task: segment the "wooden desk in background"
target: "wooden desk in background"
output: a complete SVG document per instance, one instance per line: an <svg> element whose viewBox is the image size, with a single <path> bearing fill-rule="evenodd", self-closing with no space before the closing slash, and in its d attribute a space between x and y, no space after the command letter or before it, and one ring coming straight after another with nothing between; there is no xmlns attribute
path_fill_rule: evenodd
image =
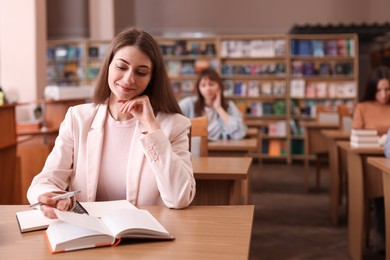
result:
<svg viewBox="0 0 390 260"><path fill-rule="evenodd" d="M2 105L0 108L0 204L20 204L20 190L19 186L20 178L20 162L17 156L17 147L16 126L15 105Z"/></svg>
<svg viewBox="0 0 390 260"><path fill-rule="evenodd" d="M43 130L18 131L18 142L17 153L21 160L21 203L28 203L26 196L27 190L31 183L33 177L41 171L46 161L47 157L51 151L54 145L55 140L58 135L58 129L49 129Z"/></svg>
<svg viewBox="0 0 390 260"><path fill-rule="evenodd" d="M160 206L149 206L139 207L149 211L176 239L172 241L142 242L123 244L113 247L105 247L59 253L54 256L50 253L42 230L21 234L15 216L15 212L29 209L26 204L15 206L0 206L0 251L3 259L38 259L42 260L49 259L127 259L131 258L136 259L232 259L248 259L254 210L254 205L236 206L192 206L182 210L175 210Z"/></svg>
<svg viewBox="0 0 390 260"><path fill-rule="evenodd" d="M327 153L327 141L325 137L321 133L322 130L327 130L332 129L334 130L338 128L338 124L326 124L315 121L309 121L307 122L302 122L300 123L304 130L304 164L305 168L304 187L306 192L310 191L309 190L310 168L309 162L313 154Z"/></svg>
<svg viewBox="0 0 390 260"><path fill-rule="evenodd" d="M192 162L196 184L196 195L192 205L235 205L240 204L241 200L243 204L248 204L249 200L249 189L247 179L252 162L252 158L248 157L192 157ZM242 193L241 192L242 185L243 186Z"/></svg>
<svg viewBox="0 0 390 260"><path fill-rule="evenodd" d="M258 149L258 138L243 138L245 139L235 140L230 139L226 140L208 141L208 156L250 156L252 152L256 152Z"/></svg>
<svg viewBox="0 0 390 260"><path fill-rule="evenodd" d="M21 160L21 203L28 203L26 197L26 192L32 181L33 177L41 171L43 167L47 157L53 148L55 140L58 135L59 128L61 123L64 119L67 111L69 107L81 104L87 101L84 99L69 99L65 100L38 100L33 102L17 104L20 106L25 106L33 104L42 106L44 119L43 127L40 129L25 129L17 131L18 138L24 136L29 136L28 139L18 143L17 153Z"/></svg>
<svg viewBox="0 0 390 260"><path fill-rule="evenodd" d="M384 193L385 209L385 216L386 238L386 259L389 260L390 258L390 158L370 157L367 160L368 164L369 164L378 169L382 172L383 189Z"/></svg>
<svg viewBox="0 0 390 260"><path fill-rule="evenodd" d="M369 200L374 198L383 196L383 188L381 171L367 163L367 159L369 156L382 157L384 156L383 148L351 148L349 141L340 141L336 144L347 153L348 177L348 243L350 256L354 259L362 259L363 257L365 246L368 240L368 231L369 225L368 220L369 208Z"/></svg>
<svg viewBox="0 0 390 260"><path fill-rule="evenodd" d="M346 158L343 160L341 152L336 143L338 141L345 141L349 140L350 136L350 132L344 132L340 130L321 130L321 134L323 134L327 140L328 146L329 158L330 190L329 188L330 196L330 214L331 222L335 225L339 225L339 206L342 201L342 180L343 175L342 174L346 172Z"/></svg>

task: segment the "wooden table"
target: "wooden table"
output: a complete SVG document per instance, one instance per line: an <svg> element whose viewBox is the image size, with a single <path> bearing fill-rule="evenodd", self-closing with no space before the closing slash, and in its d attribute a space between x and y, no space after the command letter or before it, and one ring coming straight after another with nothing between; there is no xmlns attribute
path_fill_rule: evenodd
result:
<svg viewBox="0 0 390 260"><path fill-rule="evenodd" d="M345 173L346 169L346 159L344 164L343 162L342 155L340 150L337 146L336 142L344 140L344 141L349 140L350 136L350 132L346 132L339 130L321 130L321 134L323 134L327 140L329 156L329 163L330 185L330 216L332 224L337 225L339 224L339 206L342 201L342 185L341 185L343 177L342 173Z"/></svg>
<svg viewBox="0 0 390 260"><path fill-rule="evenodd" d="M235 140L230 139L226 140L208 141L208 155L211 156L250 156L252 152L257 152L259 144L258 138L243 138L245 139Z"/></svg>
<svg viewBox="0 0 390 260"><path fill-rule="evenodd" d="M147 242L121 244L115 247L105 247L61 253L54 255L50 253L42 231L20 234L16 219L15 212L28 209L26 205L4 206L3 204L0 208L0 250L2 259L77 259L161 259L248 259L254 210L254 205L236 206L192 206L182 210L174 210L161 206L151 206L139 207L148 210L175 238L175 241Z"/></svg>
<svg viewBox="0 0 390 260"><path fill-rule="evenodd" d="M354 259L362 259L363 257L364 250L368 240L368 231L369 225L368 221L369 207L369 200L374 198L383 196L383 188L381 172L367 163L367 159L369 156L382 157L384 156L383 148L351 148L349 141L340 141L336 144L347 153L348 177L348 243L350 256Z"/></svg>
<svg viewBox="0 0 390 260"><path fill-rule="evenodd" d="M196 184L196 194L193 205L235 205L240 204L240 200L244 204L248 204L249 200L249 192L247 179L252 162L252 157L192 157L192 162Z"/></svg>
<svg viewBox="0 0 390 260"><path fill-rule="evenodd" d="M369 164L378 169L382 172L383 189L384 193L385 209L386 243L386 259L389 260L390 258L390 158L373 157L369 157L367 160L368 164Z"/></svg>
<svg viewBox="0 0 390 260"><path fill-rule="evenodd" d="M335 130L338 128L338 124L326 124L315 121L311 121L307 122L301 122L301 125L304 129L304 156L305 176L304 183L306 191L309 191L309 185L310 171L309 164L312 154L327 152L327 141L325 137L321 133L321 131L327 129L327 130L331 129Z"/></svg>

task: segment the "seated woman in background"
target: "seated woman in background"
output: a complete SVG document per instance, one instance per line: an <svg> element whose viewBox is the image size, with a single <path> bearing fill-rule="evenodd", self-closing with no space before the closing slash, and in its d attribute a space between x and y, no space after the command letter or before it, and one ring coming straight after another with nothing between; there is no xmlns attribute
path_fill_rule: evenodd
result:
<svg viewBox="0 0 390 260"><path fill-rule="evenodd" d="M197 95L185 98L179 102L179 104L185 116L192 118L207 115L208 117L208 137L211 140L226 139L241 139L245 137L247 131L247 127L244 122L242 114L233 101L226 102L224 98L222 81L218 73L214 69L208 68L201 71L195 84Z"/></svg>
<svg viewBox="0 0 390 260"><path fill-rule="evenodd" d="M374 129L378 130L378 134L381 135L386 134L390 126L390 117L388 116L390 113L390 71L388 67L381 66L374 69L369 79L363 96L359 103L356 105L353 116L352 129Z"/></svg>
<svg viewBox="0 0 390 260"><path fill-rule="evenodd" d="M353 117L352 128L357 129L377 129L379 135L383 135L383 140L386 136L386 133L390 128L390 69L384 66L380 66L373 70L367 84L363 98L356 106ZM384 205L384 200L383 197L374 199L374 208L376 232L373 241L374 250L381 251L384 247L385 242ZM387 150L390 150L390 144L386 144L385 147L388 146ZM387 143L389 143L389 138L387 138ZM390 151L388 155L390 157Z"/></svg>

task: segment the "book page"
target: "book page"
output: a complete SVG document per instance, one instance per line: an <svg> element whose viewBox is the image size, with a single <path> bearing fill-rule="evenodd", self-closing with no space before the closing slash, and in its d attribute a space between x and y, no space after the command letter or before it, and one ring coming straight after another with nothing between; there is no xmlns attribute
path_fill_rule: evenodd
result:
<svg viewBox="0 0 390 260"><path fill-rule="evenodd" d="M86 248L90 248L98 246L110 245L115 242L115 238L109 235L102 234L99 232L93 230L87 229L68 223L60 221L50 224L46 231L47 239L49 243L51 248L50 252L56 252L76 250Z"/></svg>
<svg viewBox="0 0 390 260"><path fill-rule="evenodd" d="M61 210L54 209L58 219L62 221L66 222L85 229L89 229L100 233L105 234L112 236L112 234L105 226L101 219L97 218L98 217L91 216L84 214L78 214L73 212L63 211L59 211Z"/></svg>
<svg viewBox="0 0 390 260"><path fill-rule="evenodd" d="M145 237L168 238L172 238L167 231L147 210L131 209L121 209L109 213L102 217L102 220L105 224L117 238L120 237L131 237L132 234L131 229L135 230L134 237Z"/></svg>
<svg viewBox="0 0 390 260"><path fill-rule="evenodd" d="M17 211L16 215L19 225L20 230L22 233L25 232L38 230L45 229L52 223L57 221L58 220L46 218L40 210L32 209L34 210L30 210L18 212Z"/></svg>
<svg viewBox="0 0 390 260"><path fill-rule="evenodd" d="M80 202L80 203L88 212L90 216L101 217L111 211L124 208L132 209L136 209L136 207L128 201L126 200L116 200L114 201L108 201L88 202Z"/></svg>

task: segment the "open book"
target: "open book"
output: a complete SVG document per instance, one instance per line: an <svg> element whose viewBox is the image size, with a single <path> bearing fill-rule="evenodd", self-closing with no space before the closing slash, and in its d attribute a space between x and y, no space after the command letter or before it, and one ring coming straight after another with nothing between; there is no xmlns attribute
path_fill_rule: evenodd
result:
<svg viewBox="0 0 390 260"><path fill-rule="evenodd" d="M46 229L50 224L58 220L46 218L40 210L34 209L29 209L31 210L21 211L16 213L16 216L21 233L33 231ZM79 206L76 205L76 209L79 209L80 207L85 210L87 214L92 215L90 216L100 217L109 212L118 209L124 208L135 209L136 207L126 200L116 200L114 201L85 202L78 202ZM75 212L79 213L82 211L78 210Z"/></svg>
<svg viewBox="0 0 390 260"><path fill-rule="evenodd" d="M84 214L78 214L73 212L54 210L60 221L50 224L45 233L48 241L50 251L54 253L103 246L117 245L122 238L153 239L159 239L170 240L175 239L168 232L147 210L133 209L120 209L112 211L104 215L100 218Z"/></svg>

